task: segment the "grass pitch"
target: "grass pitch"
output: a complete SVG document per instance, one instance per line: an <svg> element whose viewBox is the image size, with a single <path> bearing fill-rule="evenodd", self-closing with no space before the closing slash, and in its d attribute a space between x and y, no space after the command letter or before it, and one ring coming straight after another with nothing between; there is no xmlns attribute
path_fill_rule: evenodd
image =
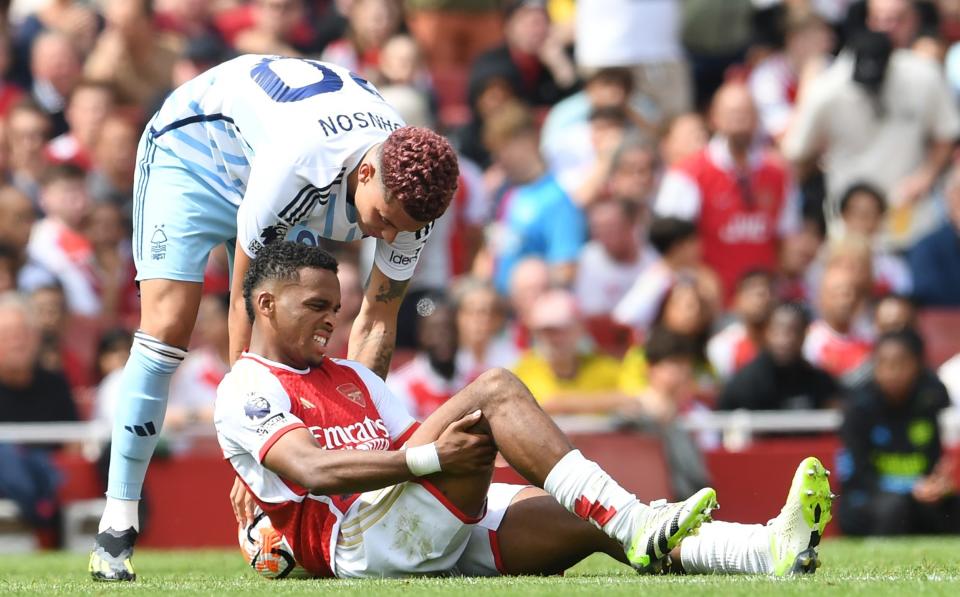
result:
<svg viewBox="0 0 960 597"><path fill-rule="evenodd" d="M595 556L581 563L562 577L543 578L527 577L480 579L461 578L359 581L339 580L307 580L265 581L245 567L237 551L138 551L135 561L141 580L129 585L94 584L87 576L85 555L59 553L9 556L0 559L0 595L274 595L327 594L363 597L390 595L409 597L471 593L476 596L509 595L560 597L567 595L590 595L594 597L653 595L797 595L820 594L845 595L960 595L960 539L920 538L890 540L825 540L821 552L824 564L816 576L780 580L763 577L721 576L641 577L605 556Z"/></svg>

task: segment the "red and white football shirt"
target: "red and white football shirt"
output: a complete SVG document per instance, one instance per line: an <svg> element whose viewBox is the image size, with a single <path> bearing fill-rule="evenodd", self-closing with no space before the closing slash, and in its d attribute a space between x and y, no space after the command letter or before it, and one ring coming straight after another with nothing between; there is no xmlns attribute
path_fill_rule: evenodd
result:
<svg viewBox="0 0 960 597"><path fill-rule="evenodd" d="M710 363L720 378L725 380L729 378L740 369L756 357L758 348L751 338L745 325L740 322L734 322L726 327L711 338L707 344L707 356Z"/></svg>
<svg viewBox="0 0 960 597"><path fill-rule="evenodd" d="M872 344L869 332L865 330L863 325L855 326L854 330L847 334L839 333L822 320L817 320L812 323L808 329L803 348L804 357L812 364L825 370L835 377L843 377L854 372L869 359L872 348Z"/></svg>
<svg viewBox="0 0 960 597"><path fill-rule="evenodd" d="M738 173L725 139L714 137L705 149L686 158L666 174L655 202L655 212L662 217L675 217L697 222L703 249L704 260L720 277L727 302L731 299L738 280L746 272L753 269L777 270L778 239L799 227L799 202L784 162L767 151L753 150L749 157L749 171Z"/></svg>
<svg viewBox="0 0 960 597"><path fill-rule="evenodd" d="M351 361L328 359L321 366L300 370L245 352L218 387L214 421L223 453L278 531L282 533L292 547L297 562L313 575L331 577L335 573L332 557L342 517L359 494L328 496L311 494L304 488L283 479L262 465L264 457L277 440L293 429L308 428L323 449L391 450L402 446L417 427L417 423L389 391L382 380L360 364Z"/></svg>

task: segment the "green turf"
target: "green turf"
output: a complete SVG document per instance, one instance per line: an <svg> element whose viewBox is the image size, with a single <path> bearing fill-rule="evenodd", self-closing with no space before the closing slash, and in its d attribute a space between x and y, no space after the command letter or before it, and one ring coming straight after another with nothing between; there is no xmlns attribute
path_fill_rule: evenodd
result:
<svg viewBox="0 0 960 597"><path fill-rule="evenodd" d="M330 594L356 596L402 595L408 597L470 592L473 596L512 595L555 597L566 595L591 595L595 597L665 595L804 595L808 594L859 595L960 595L960 539L921 538L907 540L825 541L822 547L823 567L816 576L782 580L757 577L688 576L684 577L641 577L604 556L596 556L580 564L562 578L425 579L394 581L291 580L270 582L259 578L244 566L237 551L137 552L136 563L141 579L137 583L123 586L94 584L86 577L84 555L58 553L2 557L0 561L0 595L101 595L117 593L144 595L195 595Z"/></svg>

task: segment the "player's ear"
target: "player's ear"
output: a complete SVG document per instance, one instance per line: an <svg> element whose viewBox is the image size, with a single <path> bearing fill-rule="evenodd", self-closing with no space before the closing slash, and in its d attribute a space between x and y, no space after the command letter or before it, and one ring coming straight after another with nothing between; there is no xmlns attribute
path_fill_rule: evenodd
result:
<svg viewBox="0 0 960 597"><path fill-rule="evenodd" d="M372 181L376 173L376 168L372 163L365 161L360 164L357 171L358 179L359 183L366 183Z"/></svg>
<svg viewBox="0 0 960 597"><path fill-rule="evenodd" d="M275 296L270 292L266 290L262 290L256 294L256 307L258 312L263 316L269 319L274 315L276 304Z"/></svg>

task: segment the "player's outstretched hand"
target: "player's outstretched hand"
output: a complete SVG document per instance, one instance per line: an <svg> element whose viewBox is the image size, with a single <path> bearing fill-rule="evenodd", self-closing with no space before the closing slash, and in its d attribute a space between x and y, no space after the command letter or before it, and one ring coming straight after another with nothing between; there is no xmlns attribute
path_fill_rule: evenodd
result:
<svg viewBox="0 0 960 597"><path fill-rule="evenodd" d="M230 499L236 519L239 525L244 526L251 524L254 518L254 509L255 505L252 495L238 477L237 477L231 490L230 495Z"/></svg>
<svg viewBox="0 0 960 597"><path fill-rule="evenodd" d="M441 466L442 472L456 475L467 475L477 473L492 468L497 451L491 435L485 430L470 430L482 420L482 411L477 410L448 425L435 443Z"/></svg>

